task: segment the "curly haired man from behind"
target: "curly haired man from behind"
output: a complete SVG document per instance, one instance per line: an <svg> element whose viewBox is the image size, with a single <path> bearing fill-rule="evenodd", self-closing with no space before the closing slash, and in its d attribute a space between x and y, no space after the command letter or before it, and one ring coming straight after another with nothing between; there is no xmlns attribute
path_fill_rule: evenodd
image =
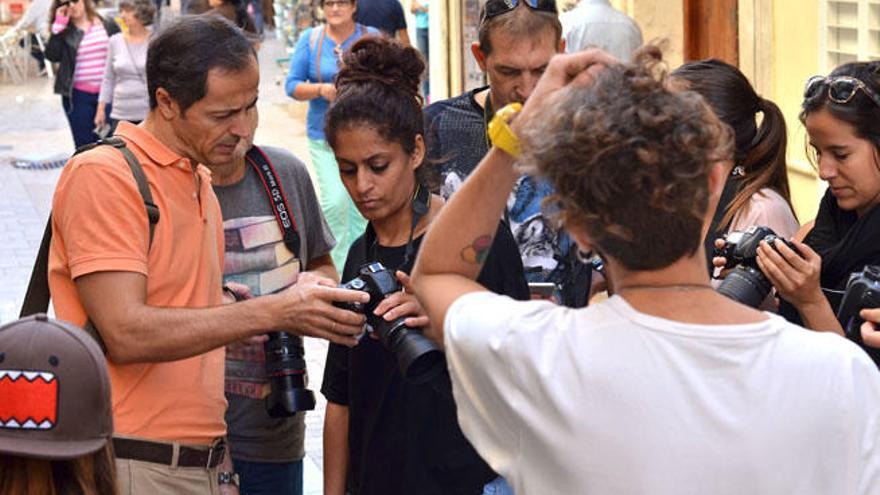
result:
<svg viewBox="0 0 880 495"><path fill-rule="evenodd" d="M502 129L485 159L442 211L426 237L413 276L415 288L434 325L435 338L444 343L462 430L490 466L510 481L518 495L551 493L770 494L876 494L880 472L880 377L867 355L845 339L808 331L725 298L710 288L702 245L732 154L730 133L696 93L669 88L655 48L640 56L635 65L620 65L598 50L554 57L525 107L502 109L493 124ZM489 293L473 279L480 266L457 253L470 253L492 230L520 171L513 166L516 159L554 184L561 220L582 249L600 252L618 294L586 309L572 310L539 301L518 302Z"/></svg>

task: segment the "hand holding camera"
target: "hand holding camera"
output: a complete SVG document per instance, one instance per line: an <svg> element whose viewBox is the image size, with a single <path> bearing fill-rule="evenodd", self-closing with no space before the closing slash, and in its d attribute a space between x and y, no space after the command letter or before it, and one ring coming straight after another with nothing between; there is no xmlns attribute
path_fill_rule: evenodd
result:
<svg viewBox="0 0 880 495"><path fill-rule="evenodd" d="M375 315L381 317L386 321L392 321L401 317L406 317L403 323L409 327L425 329L430 324L427 314L416 297L414 289L412 287L410 277L405 273L398 270L395 274L403 289L390 295L381 301L374 311Z"/></svg>
<svg viewBox="0 0 880 495"><path fill-rule="evenodd" d="M757 265L777 290L778 294L799 309L805 306L827 303L820 285L821 257L807 245L795 240L790 241L790 244L777 239L772 247L766 242L762 242L758 249Z"/></svg>
<svg viewBox="0 0 880 495"><path fill-rule="evenodd" d="M861 338L865 345L876 348L880 348L880 308L875 309L863 309L860 313L861 318L866 321L861 326Z"/></svg>
<svg viewBox="0 0 880 495"><path fill-rule="evenodd" d="M368 296L358 291L335 287L335 283L328 278L307 272L300 275L297 283L280 293L280 300L285 306L284 313L286 317L284 328L299 335L321 338L339 344L352 346L357 344L356 336L362 333L365 320L363 315L335 306L334 303L346 303L350 304L367 302Z"/></svg>
<svg viewBox="0 0 880 495"><path fill-rule="evenodd" d="M380 311L380 305L393 296L395 301L407 303L408 297L399 295L402 288L397 276L378 262L365 264L359 271L359 276L345 283L342 287L358 291L368 296L368 300L349 303L343 302L335 303L339 307L365 315L369 327L384 347L395 355L402 375L413 383L425 383L439 374L445 367L442 354L438 347L424 335L421 329L410 326L407 322L411 319L403 315L414 314L410 311L394 312L402 316L393 317L386 311ZM390 302L384 307L399 308L401 305ZM408 277L404 278L409 283Z"/></svg>
<svg viewBox="0 0 880 495"><path fill-rule="evenodd" d="M786 275L778 265L792 263L802 265L806 262L799 253L809 251L818 259L817 255L806 246L796 241L788 241L777 236L771 228L760 226L753 226L746 230L730 232L722 239L716 240L715 256L712 264L721 269L723 281L717 291L732 299L757 309L775 285L781 295L786 296L777 284L779 280L787 280ZM815 286L818 291L818 275L816 275ZM771 261L767 261L769 255L774 257ZM772 270L772 274L768 273L767 269Z"/></svg>

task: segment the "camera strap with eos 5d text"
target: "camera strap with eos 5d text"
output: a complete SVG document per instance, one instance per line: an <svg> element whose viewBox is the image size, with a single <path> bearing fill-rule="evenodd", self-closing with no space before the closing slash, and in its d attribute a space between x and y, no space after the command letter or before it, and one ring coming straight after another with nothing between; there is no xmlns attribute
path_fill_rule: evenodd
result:
<svg viewBox="0 0 880 495"><path fill-rule="evenodd" d="M298 258L300 249L300 238L293 212L290 208L284 191L278 178L276 170L264 152L256 146L252 146L245 156L246 160L258 174L269 198L275 218L282 233L285 246Z"/></svg>

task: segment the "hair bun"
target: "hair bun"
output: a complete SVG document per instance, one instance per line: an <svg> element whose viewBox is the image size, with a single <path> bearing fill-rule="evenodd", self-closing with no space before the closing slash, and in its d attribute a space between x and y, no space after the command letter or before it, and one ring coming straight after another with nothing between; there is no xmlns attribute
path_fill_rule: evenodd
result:
<svg viewBox="0 0 880 495"><path fill-rule="evenodd" d="M342 57L343 65L336 78L336 84L341 92L347 85L376 83L394 89L402 89L418 98L421 76L425 69L425 64L421 55L416 49L384 36L369 35L358 40Z"/></svg>

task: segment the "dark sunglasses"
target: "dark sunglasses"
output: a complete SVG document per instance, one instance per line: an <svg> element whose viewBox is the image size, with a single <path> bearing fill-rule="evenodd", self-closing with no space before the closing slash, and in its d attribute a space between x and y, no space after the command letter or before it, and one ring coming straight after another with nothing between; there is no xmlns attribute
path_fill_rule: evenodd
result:
<svg viewBox="0 0 880 495"><path fill-rule="evenodd" d="M555 0L487 0L483 9L482 16L480 20L480 24L492 18L512 11L522 2L532 9L538 11L558 14L558 12Z"/></svg>
<svg viewBox="0 0 880 495"><path fill-rule="evenodd" d="M809 78L806 84L804 92L804 98L808 100L812 99L820 95L823 87L827 86L827 96L833 103L844 104L849 103L859 89L864 93L880 108L880 96L863 82L856 78L849 76L827 77L817 75Z"/></svg>
<svg viewBox="0 0 880 495"><path fill-rule="evenodd" d="M61 7L67 6L67 5L71 4L75 4L80 2L80 0L64 0L60 2L59 2L58 6Z"/></svg>

